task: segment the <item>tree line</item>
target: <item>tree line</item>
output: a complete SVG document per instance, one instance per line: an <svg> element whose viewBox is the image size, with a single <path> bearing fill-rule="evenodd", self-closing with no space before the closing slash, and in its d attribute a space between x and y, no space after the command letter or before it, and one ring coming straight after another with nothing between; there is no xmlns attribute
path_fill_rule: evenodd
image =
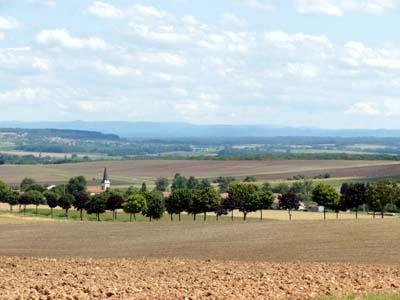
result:
<svg viewBox="0 0 400 300"><path fill-rule="evenodd" d="M85 210L88 215L96 215L98 221L100 216L107 211L112 211L113 220L117 220L117 212L121 209L130 216L130 221L136 220L136 215L141 214L150 220L158 220L168 213L172 221L176 215L181 220L182 213L191 214L194 220L201 213L205 222L209 213L215 213L217 218L231 214L232 221L236 210L240 211L245 221L249 213L259 211L261 221L263 217L263 210L269 209L276 199L275 207L279 209L287 210L291 220L293 210L298 210L302 202L308 203L312 202L324 207L323 214L326 220L326 210L335 211L338 217L340 211L354 210L357 219L360 207L366 206L374 214L379 212L383 219L385 211L400 209L400 188L394 180L383 180L373 184L355 183L344 183L339 192L334 187L324 183L315 184L311 181L296 182L291 185L283 184L276 186L266 183L261 186L253 183L253 177L248 177L241 183L230 177L219 177L212 182L218 185L218 190L208 179L199 179L193 176L187 177L177 173L171 183L166 177L157 179L154 190L149 191L145 182L140 188L131 187L124 191L116 189L110 189L105 192L91 195L87 191L87 180L82 176L71 178L67 184L56 186L48 189L29 178L25 178L17 189L13 189L4 183L0 181L0 202L9 203L11 213L14 206L19 205L20 211L26 213L26 205L35 205L37 214L39 205L47 205L50 209L52 218L54 208L61 207L64 211L67 218L69 210L73 208L80 212L81 221ZM172 193L162 194L170 188Z"/></svg>

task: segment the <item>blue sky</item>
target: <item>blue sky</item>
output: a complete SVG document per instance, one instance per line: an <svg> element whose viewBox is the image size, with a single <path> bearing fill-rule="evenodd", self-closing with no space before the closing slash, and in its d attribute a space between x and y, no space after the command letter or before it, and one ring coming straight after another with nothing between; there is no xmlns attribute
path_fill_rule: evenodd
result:
<svg viewBox="0 0 400 300"><path fill-rule="evenodd" d="M104 1L67 0L0 0L0 120L54 121L66 120L181 121L202 124L269 124L291 126L315 126L325 128L400 128L400 4L400 0L181 0L135 1L122 0Z"/></svg>

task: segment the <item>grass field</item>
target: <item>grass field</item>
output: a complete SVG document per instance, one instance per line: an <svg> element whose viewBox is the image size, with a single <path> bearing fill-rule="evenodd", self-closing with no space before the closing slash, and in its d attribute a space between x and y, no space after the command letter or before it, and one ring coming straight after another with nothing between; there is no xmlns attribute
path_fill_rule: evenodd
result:
<svg viewBox="0 0 400 300"><path fill-rule="evenodd" d="M29 223L47 221L45 222L51 221L47 218L42 218L34 216L34 217L27 216L23 216L12 214L1 213L0 216L0 224L22 224Z"/></svg>
<svg viewBox="0 0 400 300"><path fill-rule="evenodd" d="M294 161L290 160L282 161L189 161L185 160L179 161L149 160L145 161L111 161L54 165L6 165L0 166L0 180L12 184L20 183L24 177L31 177L42 183L58 183L67 181L71 176L84 175L90 182L94 182L100 178L104 167L108 167L111 179L115 185L123 185L136 184L144 180L153 181L160 176L171 178L178 172L188 176L192 175L205 178L214 178L220 176L234 176L240 178L250 175L256 176L260 180L284 180L289 177L300 174L308 176L314 176L323 173L329 173L336 178L370 178L396 176L400 176L400 163L389 161Z"/></svg>

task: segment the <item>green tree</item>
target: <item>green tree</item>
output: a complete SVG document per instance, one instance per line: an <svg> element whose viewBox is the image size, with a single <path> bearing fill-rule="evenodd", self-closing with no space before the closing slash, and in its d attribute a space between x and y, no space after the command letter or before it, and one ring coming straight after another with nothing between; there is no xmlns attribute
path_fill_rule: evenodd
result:
<svg viewBox="0 0 400 300"><path fill-rule="evenodd" d="M10 191L10 190L9 186L4 183L5 182L0 181L0 202L6 203L5 202L5 200L8 195Z"/></svg>
<svg viewBox="0 0 400 300"><path fill-rule="evenodd" d="M339 201L340 197L338 193L335 188L327 184L323 183L318 183L314 188L312 194L312 200L318 204L324 207L324 220L326 220L326 208L333 209L336 207Z"/></svg>
<svg viewBox="0 0 400 300"><path fill-rule="evenodd" d="M167 191L169 186L169 182L168 178L162 177L160 177L156 180L155 185L155 190L159 192L165 192Z"/></svg>
<svg viewBox="0 0 400 300"><path fill-rule="evenodd" d="M163 193L155 192L149 192L144 194L144 195L146 199L147 207L145 211L144 210L144 215L150 219L151 222L153 218L157 220L161 219L164 213L165 209L164 202L164 198L162 194Z"/></svg>
<svg viewBox="0 0 400 300"><path fill-rule="evenodd" d="M85 191L80 191L75 197L73 204L74 208L80 212L80 219L82 222L83 218L83 211L85 208L87 203L90 199L90 195Z"/></svg>
<svg viewBox="0 0 400 300"><path fill-rule="evenodd" d="M235 205L239 210L239 211L243 213L243 218L245 222L247 220L247 213L257 211L261 206L259 196L259 190L258 186L251 184L236 183L229 187L228 193L231 198L236 205Z"/></svg>
<svg viewBox="0 0 400 300"><path fill-rule="evenodd" d="M366 184L360 183L356 183L352 184L344 183L341 187L340 207L345 210L350 209L355 209L356 213L354 218L358 219L358 213L359 207L367 202L367 192L368 188Z"/></svg>
<svg viewBox="0 0 400 300"><path fill-rule="evenodd" d="M260 209L260 216L261 222L263 219L263 210L269 209L271 206L275 198L275 194L270 190L266 190L268 191L259 191L258 193L259 205L258 209Z"/></svg>
<svg viewBox="0 0 400 300"><path fill-rule="evenodd" d="M290 191L290 186L286 183L281 183L277 185L278 186L273 187L273 192L276 193L282 194L287 193Z"/></svg>
<svg viewBox="0 0 400 300"><path fill-rule="evenodd" d="M272 183L266 182L265 182L262 187L262 190L266 192L269 191L273 192L273 188L271 184Z"/></svg>
<svg viewBox="0 0 400 300"><path fill-rule="evenodd" d="M58 201L60 196L55 192L53 191L46 191L44 194L44 196L46 200L48 206L50 207L51 211L51 218L53 218L53 209L57 207L58 205Z"/></svg>
<svg viewBox="0 0 400 300"><path fill-rule="evenodd" d="M26 192L29 187L30 186L37 183L36 182L34 179L30 178L24 178L21 183L20 186L20 190Z"/></svg>
<svg viewBox="0 0 400 300"><path fill-rule="evenodd" d="M12 191L10 190L5 196L5 203L8 203L10 207L10 213L14 212L13 211L13 206L19 204L19 193L16 191Z"/></svg>
<svg viewBox="0 0 400 300"><path fill-rule="evenodd" d="M246 179L245 177L244 182L249 183L254 182L258 181L257 180L255 176L246 176Z"/></svg>
<svg viewBox="0 0 400 300"><path fill-rule="evenodd" d="M188 180L184 175L183 177L180 173L176 173L173 180L172 185L171 187L172 191L176 189L184 189L188 187Z"/></svg>
<svg viewBox="0 0 400 300"><path fill-rule="evenodd" d="M188 180L187 187L188 189L193 190L197 188L198 188L199 184L199 180L193 176L190 176Z"/></svg>
<svg viewBox="0 0 400 300"><path fill-rule="evenodd" d="M207 178L204 178L200 180L198 187L199 189L203 189L211 187L211 183L210 182Z"/></svg>
<svg viewBox="0 0 400 300"><path fill-rule="evenodd" d="M26 192L31 191L37 191L43 193L45 190L45 188L41 185L37 183L34 183L30 185L25 188L25 190Z"/></svg>
<svg viewBox="0 0 400 300"><path fill-rule="evenodd" d="M223 199L221 205L223 207L219 208L220 213L225 214L225 210L228 214L228 212L231 212L231 220L234 221L234 210L237 209L236 203L234 198L233 198L229 196L228 197Z"/></svg>
<svg viewBox="0 0 400 300"><path fill-rule="evenodd" d="M383 180L373 184L368 188L367 195L367 201L368 205L374 212L378 210L381 214L381 217L384 218L384 210L386 206L390 203L396 203L398 200L400 195L400 191L398 186L396 182L392 180Z"/></svg>
<svg viewBox="0 0 400 300"><path fill-rule="evenodd" d="M292 218L291 210L297 210L300 206L300 202L298 198L297 194L294 193L289 191L284 193L279 196L279 205L280 209L284 209L288 210L289 216L289 220L293 219Z"/></svg>
<svg viewBox="0 0 400 300"><path fill-rule="evenodd" d="M295 182L290 186L289 190L294 193L296 193L300 201L307 203L311 201L312 201L312 194L314 189L314 185L312 181L310 180L306 180L302 181Z"/></svg>
<svg viewBox="0 0 400 300"><path fill-rule="evenodd" d="M31 201L31 199L28 193L29 192L24 192L24 193L20 195L19 200L19 204L23 206L23 212L25 215L26 211L26 206L30 204L32 204Z"/></svg>
<svg viewBox="0 0 400 300"><path fill-rule="evenodd" d="M215 212L217 208L221 203L222 201L221 197L214 187L208 187L210 188L202 189L198 189L194 191L193 197L192 204L195 208L194 212L195 211L198 211L198 213L203 213L204 215L204 221L206 221L207 217L207 212Z"/></svg>
<svg viewBox="0 0 400 300"><path fill-rule="evenodd" d="M133 186L130 186L126 192L125 193L125 197L127 197L127 198L133 195L140 194L140 190L137 188Z"/></svg>
<svg viewBox="0 0 400 300"><path fill-rule="evenodd" d="M85 206L86 211L89 215L96 214L97 218L97 221L100 221L100 214L103 214L106 210L106 197L105 193L101 193L101 194L94 195L92 198L91 196L89 200L86 204L86 208Z"/></svg>
<svg viewBox="0 0 400 300"><path fill-rule="evenodd" d="M146 198L141 194L136 194L128 197L126 201L123 204L123 211L130 214L130 220L132 223L132 214L136 222L136 215L137 213L141 213L147 210L147 205Z"/></svg>
<svg viewBox="0 0 400 300"><path fill-rule="evenodd" d="M117 210L122 208L123 203L125 199L123 193L122 193L118 191L111 191L107 193L106 197L106 205L107 209L112 211L113 215L113 220L116 220L117 218L116 212Z"/></svg>
<svg viewBox="0 0 400 300"><path fill-rule="evenodd" d="M62 194L58 200L58 206L65 210L66 217L68 218L68 212L70 208L71 208L74 201L75 201L75 197L71 194L64 194L63 196Z"/></svg>
<svg viewBox="0 0 400 300"><path fill-rule="evenodd" d="M33 190L26 192L26 193L29 198L29 203L35 205L36 209L36 212L34 213L38 214L38 209L39 205L45 204L45 199L43 195L44 194L40 192L35 190Z"/></svg>
<svg viewBox="0 0 400 300"><path fill-rule="evenodd" d="M230 185L234 183L237 180L233 177L224 177L220 176L216 181L218 185L219 192L222 193L228 192Z"/></svg>
<svg viewBox="0 0 400 300"><path fill-rule="evenodd" d="M345 195L347 191L347 190L351 184L352 183L343 182L345 183L342 183L340 190L340 194L343 195Z"/></svg>
<svg viewBox="0 0 400 300"><path fill-rule="evenodd" d="M87 181L85 177L81 176L79 176L71 178L66 186L66 193L70 194L74 196L78 195L80 192L88 190L87 189Z"/></svg>
<svg viewBox="0 0 400 300"><path fill-rule="evenodd" d="M65 194L65 190L66 188L65 184L61 184L63 185L58 185L50 190L55 193L60 197L64 194Z"/></svg>
<svg viewBox="0 0 400 300"><path fill-rule="evenodd" d="M173 219L173 214L178 214L179 218L179 221L181 221L181 213L188 210L191 204L193 197L193 191L189 189L178 189L173 191L169 197L165 200L165 204L167 212L169 213L171 217L171 222Z"/></svg>
<svg viewBox="0 0 400 300"><path fill-rule="evenodd" d="M146 193L147 191L147 187L146 182L143 182L141 187L141 191L140 189L141 193Z"/></svg>

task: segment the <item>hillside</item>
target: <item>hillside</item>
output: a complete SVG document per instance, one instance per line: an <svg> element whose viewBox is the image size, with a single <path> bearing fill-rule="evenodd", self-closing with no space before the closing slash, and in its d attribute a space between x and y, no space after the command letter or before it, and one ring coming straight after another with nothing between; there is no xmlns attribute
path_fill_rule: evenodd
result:
<svg viewBox="0 0 400 300"><path fill-rule="evenodd" d="M380 129L376 130L360 129L336 129L332 130L309 127L294 127L267 125L200 125L178 122L171 123L163 122L98 122L89 121L53 122L15 122L0 122L0 127L27 128L32 128L41 129L46 128L83 130L95 131L117 135L128 138L145 138L186 137L265 137L288 136L339 137L400 137L400 130L394 130Z"/></svg>

